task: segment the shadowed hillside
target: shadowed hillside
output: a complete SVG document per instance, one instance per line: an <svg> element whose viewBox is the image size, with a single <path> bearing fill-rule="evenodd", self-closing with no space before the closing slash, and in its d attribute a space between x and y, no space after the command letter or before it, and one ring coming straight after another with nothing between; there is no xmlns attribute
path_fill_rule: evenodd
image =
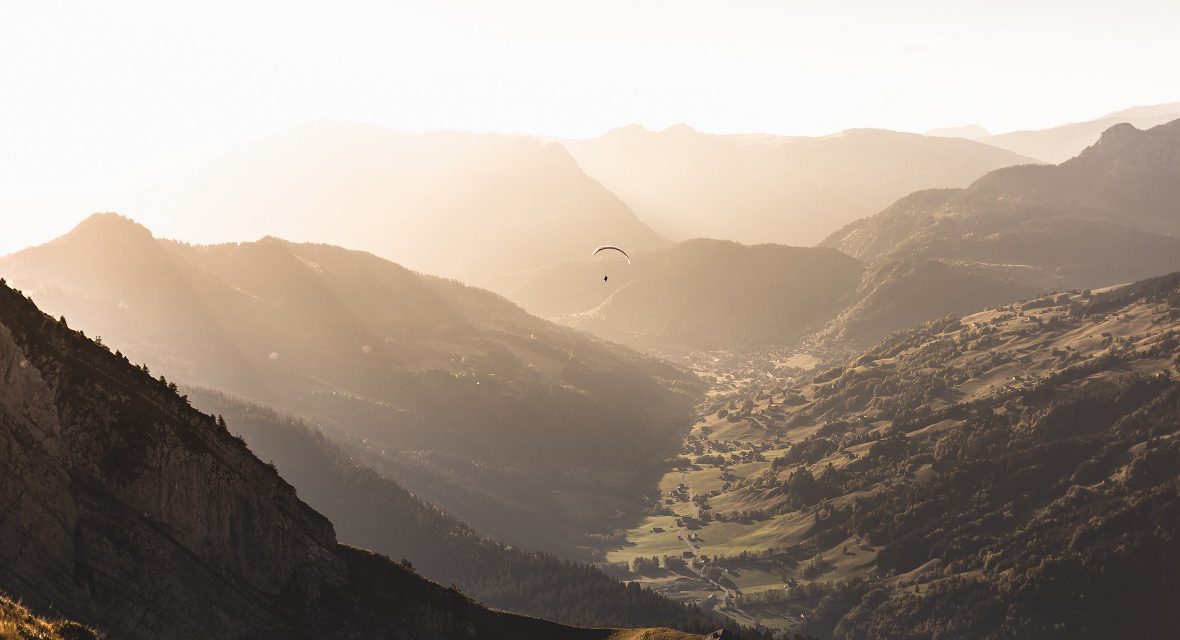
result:
<svg viewBox="0 0 1180 640"><path fill-rule="evenodd" d="M989 306L1033 296L1037 289L1007 279L1002 281L973 273L959 266L934 260L916 260L898 259L867 269L856 292L852 296L853 302L828 323L813 339L820 342L850 347L863 346L873 343L889 333L948 314L962 314Z"/></svg>
<svg viewBox="0 0 1180 640"><path fill-rule="evenodd" d="M766 245L745 246L731 242L699 239L679 243L672 248L636 254L633 264L596 257L508 275L492 283L528 310L615 341L658 352L685 353L694 350L742 350L791 347L801 338L825 348L863 347L896 330L950 313L962 313L1032 295L1037 290L1007 278L994 278L939 261L896 260L866 269L857 261L824 249ZM604 283L599 274L610 274Z"/></svg>
<svg viewBox="0 0 1180 640"><path fill-rule="evenodd" d="M0 282L0 501L7 506L0 514L0 588L37 612L50 610L120 638L189 639L216 637L285 638L608 638L614 631L578 629L484 609L456 590L444 588L377 554L337 544L331 523L296 498L295 490L212 417L198 412L167 383L37 309L27 298ZM53 625L52 631L63 636L68 625Z"/></svg>
<svg viewBox="0 0 1180 640"><path fill-rule="evenodd" d="M415 569L441 584L455 584L478 600L497 608L579 626L641 627L662 626L706 633L729 623L721 617L668 601L646 590L631 588L591 566L573 564L543 553L527 552L489 539L433 505L426 503L395 483L358 464L314 428L259 405L247 403L214 391L195 389L188 392L196 406L227 421L229 431L244 438L258 457L273 462L284 478L293 483L302 499L331 519L340 538L396 558L411 558Z"/></svg>
<svg viewBox="0 0 1180 640"><path fill-rule="evenodd" d="M698 132L683 124L656 133L635 125L608 132L599 138L564 142L584 170L625 201L643 221L671 238L713 237L748 243L769 242L811 246L841 225L876 212L903 195L922 188L964 186L990 170L1032 161L1015 153L963 139L939 138L874 129L856 129L818 138L759 135L715 135Z"/></svg>
<svg viewBox="0 0 1180 640"><path fill-rule="evenodd" d="M642 348L681 350L747 347L786 342L819 328L847 304L864 267L858 262L831 250L770 245L746 246L727 241L695 239L662 250L635 254L633 264L601 257L562 263L532 272L513 274L494 284L510 297L534 313L554 318L612 340ZM606 283L601 279L604 273L611 277Z"/></svg>
<svg viewBox="0 0 1180 640"><path fill-rule="evenodd" d="M491 293L412 272L369 254L322 245L300 245L272 239L237 245L193 246L154 239L146 229L120 217L101 214L51 243L0 259L0 271L43 302L46 308L175 380L224 390L312 418L366 462L459 514L481 530L510 543L572 553L575 546L591 544L586 532L611 533L618 512L641 507L633 491L674 440L697 383L690 373L533 317Z"/></svg>

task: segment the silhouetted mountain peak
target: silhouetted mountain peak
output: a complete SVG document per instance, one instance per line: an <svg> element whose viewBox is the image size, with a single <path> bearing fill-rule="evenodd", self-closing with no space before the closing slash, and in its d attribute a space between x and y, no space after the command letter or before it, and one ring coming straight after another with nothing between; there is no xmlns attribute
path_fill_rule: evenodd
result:
<svg viewBox="0 0 1180 640"><path fill-rule="evenodd" d="M1097 142L1086 149L1076 158L1077 162L1087 163L1096 161L1111 164L1138 161L1150 163L1151 171L1172 170L1172 165L1180 159L1180 119L1143 130L1129 123L1115 124L1104 131Z"/></svg>
<svg viewBox="0 0 1180 640"><path fill-rule="evenodd" d="M603 133L601 137L606 138L625 138L653 133L649 129L642 124L638 123L632 123L627 125L610 129Z"/></svg>
<svg viewBox="0 0 1180 640"><path fill-rule="evenodd" d="M81 237L88 237L93 234L116 235L121 238L145 240L153 240L153 235L149 229L130 218L121 214L113 212L101 212L92 214L73 228L64 238Z"/></svg>
<svg viewBox="0 0 1180 640"><path fill-rule="evenodd" d="M1130 140L1143 132L1129 123L1119 123L1107 129L1102 135L1098 143L1104 145L1113 144L1125 140Z"/></svg>

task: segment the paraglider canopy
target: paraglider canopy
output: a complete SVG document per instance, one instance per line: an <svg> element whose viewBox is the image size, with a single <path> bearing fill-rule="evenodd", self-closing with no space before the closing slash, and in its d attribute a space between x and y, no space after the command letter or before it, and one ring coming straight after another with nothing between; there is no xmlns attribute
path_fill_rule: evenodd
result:
<svg viewBox="0 0 1180 640"><path fill-rule="evenodd" d="M592 256L596 255L601 252L606 251L612 250L622 254L629 264L632 262L628 254L622 249L616 246L610 245L604 245L598 247L592 252Z"/></svg>

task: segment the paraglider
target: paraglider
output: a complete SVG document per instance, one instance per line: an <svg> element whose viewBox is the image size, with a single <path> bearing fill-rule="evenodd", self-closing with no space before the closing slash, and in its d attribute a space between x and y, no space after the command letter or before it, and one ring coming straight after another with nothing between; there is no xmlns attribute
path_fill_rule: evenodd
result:
<svg viewBox="0 0 1180 640"><path fill-rule="evenodd" d="M622 249L618 247L611 245L603 245L598 247L592 252L592 256L597 254L603 251L610 250L616 251L623 255L629 265L632 262L628 254Z"/></svg>
<svg viewBox="0 0 1180 640"><path fill-rule="evenodd" d="M596 248L592 253L592 257L603 251L613 250L621 254L626 259L628 264L631 264L631 260L628 254L622 249L616 246L610 245L603 245ZM609 278L609 275L604 275L603 281L607 282Z"/></svg>

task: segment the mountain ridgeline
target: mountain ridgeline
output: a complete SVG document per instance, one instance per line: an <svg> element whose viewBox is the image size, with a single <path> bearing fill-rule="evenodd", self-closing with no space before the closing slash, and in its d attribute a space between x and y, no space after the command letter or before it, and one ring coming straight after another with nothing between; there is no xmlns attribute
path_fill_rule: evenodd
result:
<svg viewBox="0 0 1180 640"><path fill-rule="evenodd" d="M1016 131L989 136L985 130L982 135L970 136L974 140L1005 149L1048 163L1059 163L1068 160L1099 140L1102 133L1113 126L1125 123L1141 128L1148 128L1180 118L1180 102L1140 106L1111 113L1096 119L1037 130Z"/></svg>
<svg viewBox="0 0 1180 640"><path fill-rule="evenodd" d="M848 302L864 268L859 262L832 250L769 245L746 246L730 241L698 239L679 243L670 248L637 254L631 265L598 257L566 262L492 283L529 310L616 341L643 348L651 347L706 349L769 344L796 339L809 328L817 329ZM603 282L602 273L609 273L610 280Z"/></svg>
<svg viewBox="0 0 1180 640"><path fill-rule="evenodd" d="M680 354L703 350L788 348L804 340L831 345L867 345L893 331L950 313L960 313L1032 295L1038 290L1011 280L974 273L960 266L931 260L902 260L869 266L832 249L763 245L747 246L728 241L697 239L678 243L671 248L639 253L630 265L595 258L567 261L545 268L506 276L489 283L532 312L624 344L659 353ZM611 278L604 283L599 274L606 272Z"/></svg>
<svg viewBox="0 0 1180 640"><path fill-rule="evenodd" d="M635 125L611 131L595 139L563 141L584 171L626 202L640 218L666 236L679 240L702 236L743 242L812 245L845 223L877 212L901 196L921 188L964 186L993 169L1034 161L1012 152L965 139L941 138L876 129L856 129L818 138L765 135L719 135L702 133L682 124L656 133Z"/></svg>
<svg viewBox="0 0 1180 640"><path fill-rule="evenodd" d="M1105 286L1180 269L1180 120L1143 131L1124 123L1108 129L1096 144L1062 165L1022 165L996 169L963 188L924 189L902 197L876 215L846 225L813 249L770 245L745 246L719 240L691 239L666 248L636 253L634 264L624 265L597 258L572 260L492 278L488 284L532 312L638 348L672 352L794 344L803 336L813 346L864 348L890 332L946 314L958 314L1052 290ZM856 260L844 260L823 249L834 249Z"/></svg>
<svg viewBox="0 0 1180 640"><path fill-rule="evenodd" d="M919 192L903 198L879 214L851 224L831 235L822 244L872 264L898 258L936 259L960 265L981 274L1010 279L1045 290L1105 286L1180 269L1180 119L1142 131L1126 123L1109 128L1097 143L1061 165L1013 167L992 172L965 188Z"/></svg>
<svg viewBox="0 0 1180 640"><path fill-rule="evenodd" d="M293 488L212 417L198 412L170 384L40 311L23 295L0 282L0 503L0 588L36 612L63 616L122 639L252 638L609 638L614 631L579 629L488 610L459 593L423 579L407 567L370 552L338 544L331 523L298 499ZM61 635L67 624L44 629Z"/></svg>
<svg viewBox="0 0 1180 640"><path fill-rule="evenodd" d="M614 242L638 249L659 247L666 242L636 217L627 204L585 174L563 146L526 137L443 132L416 135L369 125L328 122L301 127L242 146L212 161L194 179L153 191L125 195L109 201L105 208L127 212L151 226L167 224L175 238L210 238L209 229L220 230L212 239L256 238L269 234L366 250L417 270L477 283L496 273L544 265L571 255L581 255L597 243Z"/></svg>
<svg viewBox="0 0 1180 640"><path fill-rule="evenodd" d="M115 215L96 215L59 240L0 259L0 267L12 283L35 295L43 306L178 381L225 391L312 419L366 463L456 513L485 533L513 544L587 556L595 543L586 533L610 534L622 510L641 508L635 489L675 442L698 383L690 372L538 319L491 293L413 272L369 254L323 245L296 244L269 238L254 243L196 246L154 239L146 229Z"/></svg>

